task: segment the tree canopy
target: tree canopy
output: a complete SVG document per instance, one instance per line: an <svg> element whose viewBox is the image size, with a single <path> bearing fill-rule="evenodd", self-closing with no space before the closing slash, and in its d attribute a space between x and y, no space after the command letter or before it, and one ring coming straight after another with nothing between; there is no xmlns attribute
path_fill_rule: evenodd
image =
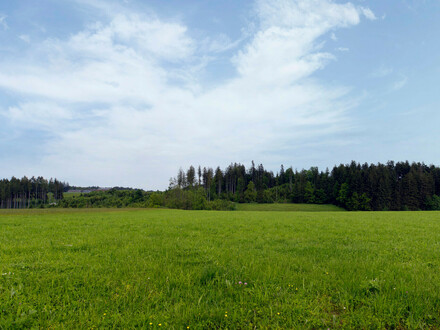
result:
<svg viewBox="0 0 440 330"><path fill-rule="evenodd" d="M13 177L10 180L6 179L0 180L0 208L21 208L42 207L50 203L55 204L60 200L63 199L64 185L67 185L55 179L47 180L40 176L36 178L34 177L30 178L24 177L20 179Z"/></svg>
<svg viewBox="0 0 440 330"><path fill-rule="evenodd" d="M396 162L390 161L385 164L361 164L353 161L349 164L343 164L336 166L331 170L319 171L317 167L299 171L291 167L286 168L281 164L280 171L275 174L271 171L266 170L262 164L256 165L252 162L251 167L247 169L240 163L232 163L223 170L218 167L214 170L208 167L203 167L198 183L192 178L194 166L191 166L187 173L191 173L191 180L185 179L185 172L181 168L176 179L171 179L169 191L176 189L187 190L196 189L203 187L207 200L224 200L242 203L247 202L268 203L279 202L333 204L352 210L426 210L439 209L440 183L440 168L433 165L426 165L422 163Z"/></svg>
<svg viewBox="0 0 440 330"><path fill-rule="evenodd" d="M185 209L203 209L226 210L234 209L234 203L290 203L333 204L349 210L440 210L440 168L422 163L396 162L389 161L385 164L360 164L353 161L349 164L342 164L321 172L316 166L299 171L291 167L285 168L283 164L276 174L265 169L262 164L256 165L253 161L248 169L240 163L232 163L223 170L218 166L214 169L209 167L191 166L186 170L179 168L176 178L171 178L169 188L164 192L146 192L142 190L116 187L105 191L93 191L64 199L64 192L71 186L56 179L45 179L41 177L0 179L0 208L25 208L54 206L69 207L163 207Z"/></svg>

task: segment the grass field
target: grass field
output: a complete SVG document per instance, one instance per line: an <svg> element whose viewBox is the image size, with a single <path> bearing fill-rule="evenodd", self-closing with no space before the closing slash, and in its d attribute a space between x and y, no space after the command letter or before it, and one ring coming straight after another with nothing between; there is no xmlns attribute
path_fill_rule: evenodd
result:
<svg viewBox="0 0 440 330"><path fill-rule="evenodd" d="M39 328L176 328L181 329L226 328L440 328L440 212L253 212L235 211L229 212L162 210L102 210L40 210L0 212L0 329L32 327Z"/></svg>
<svg viewBox="0 0 440 330"><path fill-rule="evenodd" d="M71 198L78 196L79 196L83 193L79 192L64 192L63 195L63 197L68 199Z"/></svg>
<svg viewBox="0 0 440 330"><path fill-rule="evenodd" d="M304 204L282 203L262 204L252 203L248 203L244 204L236 203L236 209L240 211L284 211L307 212L330 212L345 211L344 209L334 205L326 204L322 205L316 204Z"/></svg>

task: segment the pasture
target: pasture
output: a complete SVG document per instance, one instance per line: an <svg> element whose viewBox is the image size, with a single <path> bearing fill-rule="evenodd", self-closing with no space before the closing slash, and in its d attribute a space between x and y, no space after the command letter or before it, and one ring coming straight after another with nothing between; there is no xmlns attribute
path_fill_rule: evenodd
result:
<svg viewBox="0 0 440 330"><path fill-rule="evenodd" d="M117 209L111 210L56 210L0 211L0 329L31 327L40 328L174 328L178 329L239 328L440 328L440 212L262 212L240 211L225 212L203 211Z"/></svg>
<svg viewBox="0 0 440 330"><path fill-rule="evenodd" d="M283 203L270 203L266 204L248 203L236 203L236 210L241 211L283 211L306 212L332 212L345 211L344 209L334 205L326 204L305 204Z"/></svg>

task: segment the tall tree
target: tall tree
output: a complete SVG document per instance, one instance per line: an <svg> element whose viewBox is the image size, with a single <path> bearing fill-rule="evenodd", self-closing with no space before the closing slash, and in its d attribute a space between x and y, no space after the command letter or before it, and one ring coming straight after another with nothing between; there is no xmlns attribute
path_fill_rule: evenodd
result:
<svg viewBox="0 0 440 330"><path fill-rule="evenodd" d="M187 171L186 178L188 186L193 187L195 183L195 168L191 165Z"/></svg>

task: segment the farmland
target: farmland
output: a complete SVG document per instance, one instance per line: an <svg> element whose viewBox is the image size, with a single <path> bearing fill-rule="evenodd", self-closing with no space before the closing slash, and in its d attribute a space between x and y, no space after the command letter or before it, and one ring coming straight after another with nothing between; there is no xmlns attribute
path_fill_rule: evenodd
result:
<svg viewBox="0 0 440 330"><path fill-rule="evenodd" d="M12 210L0 212L0 329L28 327L53 327L80 328L106 327L185 328L389 328L440 327L440 262L438 256L440 245L440 212L272 212L233 211L229 212L201 211L120 209L80 210Z"/></svg>

